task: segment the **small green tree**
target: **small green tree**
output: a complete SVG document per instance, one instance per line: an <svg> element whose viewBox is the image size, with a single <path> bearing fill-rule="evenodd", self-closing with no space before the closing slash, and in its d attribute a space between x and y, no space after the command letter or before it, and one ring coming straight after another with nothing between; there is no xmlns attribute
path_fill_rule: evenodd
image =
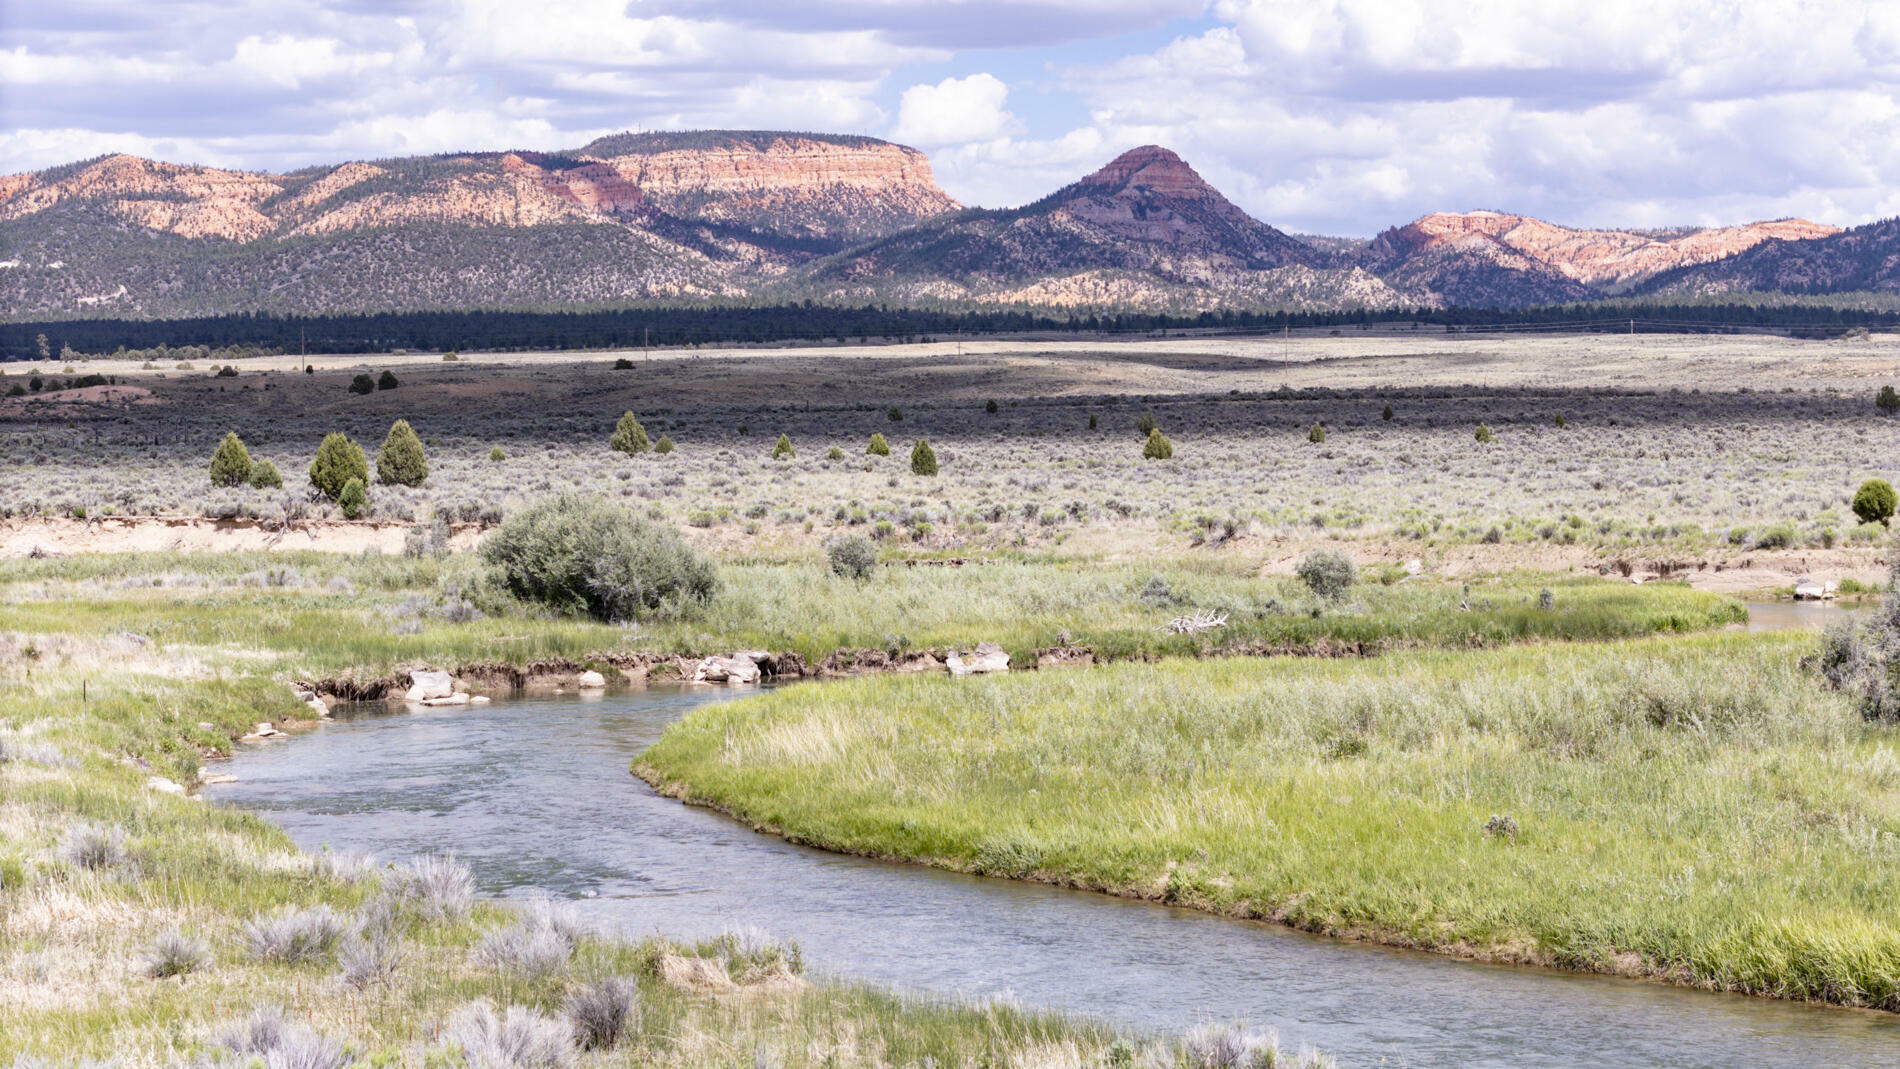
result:
<svg viewBox="0 0 1900 1069"><path fill-rule="evenodd" d="M257 461L253 466L250 481L251 486L256 489L277 489L283 486L282 476L272 461L265 459Z"/></svg>
<svg viewBox="0 0 1900 1069"><path fill-rule="evenodd" d="M210 478L213 485L220 487L236 487L248 483L252 477L253 463L243 442L235 432L228 432L215 451L210 463Z"/></svg>
<svg viewBox="0 0 1900 1069"><path fill-rule="evenodd" d="M1167 460L1173 457L1173 449L1171 441L1163 435L1158 426L1150 430L1143 448L1143 458L1154 460Z"/></svg>
<svg viewBox="0 0 1900 1069"><path fill-rule="evenodd" d="M890 456L890 448L882 433L874 433L870 439L866 451L866 455Z"/></svg>
<svg viewBox="0 0 1900 1069"><path fill-rule="evenodd" d="M1554 419L1554 426L1560 429L1567 427L1567 418L1561 413L1557 413Z"/></svg>
<svg viewBox="0 0 1900 1069"><path fill-rule="evenodd" d="M653 450L657 454L669 454L675 450L675 444L670 436L662 435L655 445Z"/></svg>
<svg viewBox="0 0 1900 1069"><path fill-rule="evenodd" d="M391 390L399 387L400 383L393 373L385 369L376 382L377 389L382 390Z"/></svg>
<svg viewBox="0 0 1900 1069"><path fill-rule="evenodd" d="M1136 426L1139 433L1145 437L1151 435L1158 427L1158 420L1151 409L1143 412L1136 420Z"/></svg>
<svg viewBox="0 0 1900 1069"><path fill-rule="evenodd" d="M1320 423L1316 422L1309 430L1308 435L1309 442L1317 444L1325 442L1327 437L1327 432Z"/></svg>
<svg viewBox="0 0 1900 1069"><path fill-rule="evenodd" d="M913 474L927 477L937 475L939 469L936 457L926 439L918 438L914 444L910 462Z"/></svg>
<svg viewBox="0 0 1900 1069"><path fill-rule="evenodd" d="M788 436L782 433L777 440L772 452L772 459L786 459L795 457L795 450Z"/></svg>
<svg viewBox="0 0 1900 1069"><path fill-rule="evenodd" d="M368 483L368 464L364 453L360 446L342 432L331 432L322 442L309 468L309 477L312 485L332 501L339 500L346 484L353 478Z"/></svg>
<svg viewBox="0 0 1900 1069"><path fill-rule="evenodd" d="M500 446L495 446L491 448L488 459L492 462L499 462L506 459L506 453Z"/></svg>
<svg viewBox="0 0 1900 1069"><path fill-rule="evenodd" d="M649 447L649 439L643 427L629 410L620 419L610 439L610 447L614 450L630 455L646 452Z"/></svg>
<svg viewBox="0 0 1900 1069"><path fill-rule="evenodd" d="M1879 522L1883 525L1889 525L1900 501L1900 497L1893 486L1885 480L1876 478L1865 481L1859 488L1852 499L1852 509L1859 520L1863 523Z"/></svg>
<svg viewBox="0 0 1900 1069"><path fill-rule="evenodd" d="M985 402L985 412L992 414L997 412L999 407L997 401L990 399Z"/></svg>
<svg viewBox="0 0 1900 1069"><path fill-rule="evenodd" d="M1394 417L1394 411L1389 404L1384 406L1382 413L1382 419L1388 422L1392 421Z"/></svg>
<svg viewBox="0 0 1900 1069"><path fill-rule="evenodd" d="M717 588L713 564L684 544L674 528L645 519L622 506L598 497L568 495L539 502L513 514L483 542L479 554L494 570L495 581L510 593L565 611L605 621L627 621L682 614L708 602Z"/></svg>
<svg viewBox="0 0 1900 1069"><path fill-rule="evenodd" d="M353 477L347 481L339 495L338 502L346 518L353 520L360 517L368 506L368 495L363 479Z"/></svg>
<svg viewBox="0 0 1900 1069"><path fill-rule="evenodd" d="M1356 577L1356 568L1351 559L1341 554L1323 551L1308 554L1296 568L1296 575L1317 595L1329 601L1339 601L1348 592Z"/></svg>
<svg viewBox="0 0 1900 1069"><path fill-rule="evenodd" d="M898 422L904 420L904 415L900 407L893 405L887 411L887 417L890 422Z"/></svg>
<svg viewBox="0 0 1900 1069"><path fill-rule="evenodd" d="M826 459L830 461L839 461L844 459L844 453L840 447L834 445L827 450Z"/></svg>
<svg viewBox="0 0 1900 1069"><path fill-rule="evenodd" d="M1098 416L1094 413L1090 413L1088 421L1088 430L1094 430L1098 429Z"/></svg>
<svg viewBox="0 0 1900 1069"><path fill-rule="evenodd" d="M354 376L349 387L349 393L360 395L365 395L374 392L376 383L370 375L364 373Z"/></svg>
<svg viewBox="0 0 1900 1069"><path fill-rule="evenodd" d="M860 580L868 579L874 572L878 563L878 552L870 540L860 535L842 535L825 542L828 563L833 574L841 578Z"/></svg>
<svg viewBox="0 0 1900 1069"><path fill-rule="evenodd" d="M1883 385L1877 393L1876 404L1883 414L1891 416L1900 410L1900 393L1891 385Z"/></svg>
<svg viewBox="0 0 1900 1069"><path fill-rule="evenodd" d="M1482 444L1488 444L1494 441L1494 434L1490 428L1486 425L1481 423L1476 430L1474 434L1475 440Z"/></svg>
<svg viewBox="0 0 1900 1069"><path fill-rule="evenodd" d="M376 462L378 478L383 485L419 486L427 479L428 467L424 446L407 420L398 420L391 426L379 451Z"/></svg>

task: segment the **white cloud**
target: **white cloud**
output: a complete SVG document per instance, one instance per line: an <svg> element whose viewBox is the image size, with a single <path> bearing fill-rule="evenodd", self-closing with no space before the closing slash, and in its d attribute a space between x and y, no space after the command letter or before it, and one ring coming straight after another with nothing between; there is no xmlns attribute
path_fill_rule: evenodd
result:
<svg viewBox="0 0 1900 1069"><path fill-rule="evenodd" d="M904 90L893 136L900 141L926 146L951 145L999 138L1017 126L1015 119L1005 108L1008 91L1006 84L986 71L960 78L949 77L934 85L918 84Z"/></svg>

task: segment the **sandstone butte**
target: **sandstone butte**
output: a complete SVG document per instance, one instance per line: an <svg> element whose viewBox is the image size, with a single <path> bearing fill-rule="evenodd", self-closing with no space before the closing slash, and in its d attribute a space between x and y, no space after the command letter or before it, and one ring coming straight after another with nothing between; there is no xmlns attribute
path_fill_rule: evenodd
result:
<svg viewBox="0 0 1900 1069"><path fill-rule="evenodd" d="M1434 213L1380 235L1371 250L1379 255L1408 257L1437 252L1472 252L1507 261L1518 255L1541 264L1564 276L1589 285L1611 284L1652 275L1672 268L1723 259L1769 240L1805 240L1840 233L1840 228L1796 218L1713 228L1654 231L1573 229L1532 218L1491 210L1459 213Z"/></svg>
<svg viewBox="0 0 1900 1069"><path fill-rule="evenodd" d="M557 222L607 222L651 208L714 221L757 219L777 213L800 217L802 231L824 234L829 216L871 205L884 214L919 220L960 207L936 185L926 156L911 148L865 138L846 143L785 133L763 144L681 149L598 158L520 152L463 154L400 161L352 162L320 171L281 175L167 163L120 154L50 171L0 177L0 221L19 219L70 201L90 201L123 222L192 238L215 237L237 242L420 222L492 226L528 226Z"/></svg>

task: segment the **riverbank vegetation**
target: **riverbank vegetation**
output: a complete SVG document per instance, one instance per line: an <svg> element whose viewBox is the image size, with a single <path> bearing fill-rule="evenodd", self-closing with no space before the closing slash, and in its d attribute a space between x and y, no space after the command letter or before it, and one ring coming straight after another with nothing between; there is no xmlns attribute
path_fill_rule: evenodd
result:
<svg viewBox="0 0 1900 1069"><path fill-rule="evenodd" d="M690 947L655 938L629 943L586 934L556 902L514 912L474 900L468 872L452 859L301 855L279 829L256 817L210 806L183 792L203 775L202 757L225 752L260 719L284 723L308 714L285 683L287 669L328 655L294 646L294 624L267 649L243 633L293 597L279 587L243 598L243 610L189 588L142 589L136 606L99 604L50 630L5 625L0 651L0 1065L55 1066L291 1065L316 1069L417 1067L820 1066L1150 1065L1214 1069L1195 1038L1154 1037L1023 1010L1007 1002L963 1004L802 977L796 947L746 931ZM135 629L159 617L173 622L160 638Z"/></svg>
<svg viewBox="0 0 1900 1069"><path fill-rule="evenodd" d="M797 653L814 665L839 650L922 651L999 643L1018 667L1036 665L1038 650L1061 647L1087 651L1096 661L1269 652L1356 654L1415 647L1471 648L1538 640L1594 640L1716 628L1745 620L1745 609L1732 599L1665 582L1638 586L1591 577L1514 574L1458 583L1408 577L1397 567L1367 570L1337 597L1321 595L1295 576L1261 576L1248 562L1182 557L1133 563L1075 562L1012 555L960 566L892 563L843 576L815 554L774 561L725 560L711 577L696 572L691 612L661 612L645 623L614 626L555 616L507 597L473 556L262 554L139 554L0 562L0 628L50 632L128 629L163 642L221 641L300 655L312 672L327 663L381 674L421 658L516 664L620 651L701 654L745 648ZM1226 619L1219 628L1170 634L1170 622L1204 613Z"/></svg>
<svg viewBox="0 0 1900 1069"><path fill-rule="evenodd" d="M1900 737L1892 725L1869 721L1802 662L1818 648L1813 636L1724 634L1592 644L1546 644L1467 652L1405 652L1367 660L1278 659L1158 662L972 680L881 677L786 690L693 712L640 759L640 773L667 790L812 845L999 876L1044 880L1454 954L1642 976L1716 989L1900 1010L1900 932L1890 908L1900 890Z"/></svg>

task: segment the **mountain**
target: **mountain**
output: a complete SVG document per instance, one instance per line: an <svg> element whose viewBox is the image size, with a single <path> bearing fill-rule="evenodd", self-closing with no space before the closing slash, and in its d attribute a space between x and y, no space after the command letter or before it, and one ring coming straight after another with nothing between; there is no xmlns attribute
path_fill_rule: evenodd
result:
<svg viewBox="0 0 1900 1069"><path fill-rule="evenodd" d="M934 182L926 157L913 149L869 138L811 134L715 131L686 134L630 134L604 138L571 153L475 153L350 163L279 175L172 164L118 155L0 180L0 298L14 318L103 310L126 315L174 315L251 309L290 312L359 311L392 308L594 303L676 297L733 296L819 256L959 207Z"/></svg>
<svg viewBox="0 0 1900 1069"><path fill-rule="evenodd" d="M1505 307L1588 300L1622 292L1650 277L1688 265L1719 261L1768 242L1804 242L1837 233L1839 229L1794 218L1720 228L1649 231L1574 229L1523 216L1494 211L1430 214L1404 226L1386 230L1355 255L1360 264L1399 288L1428 291L1448 305Z"/></svg>
<svg viewBox="0 0 1900 1069"><path fill-rule="evenodd" d="M1900 290L1900 219L1887 219L1811 240L1765 242L1729 258L1663 273L1645 282L1644 293L1669 296L1698 296L1751 291L1810 293Z"/></svg>
<svg viewBox="0 0 1900 1069"><path fill-rule="evenodd" d="M1386 306L1404 302L1403 296L1364 271L1335 268L1332 255L1250 217L1211 186L1175 153L1155 145L1128 150L1099 170L1035 203L1013 210L970 210L928 221L817 263L797 283L805 293L830 299L955 300L1015 304L1215 308L1223 305Z"/></svg>

